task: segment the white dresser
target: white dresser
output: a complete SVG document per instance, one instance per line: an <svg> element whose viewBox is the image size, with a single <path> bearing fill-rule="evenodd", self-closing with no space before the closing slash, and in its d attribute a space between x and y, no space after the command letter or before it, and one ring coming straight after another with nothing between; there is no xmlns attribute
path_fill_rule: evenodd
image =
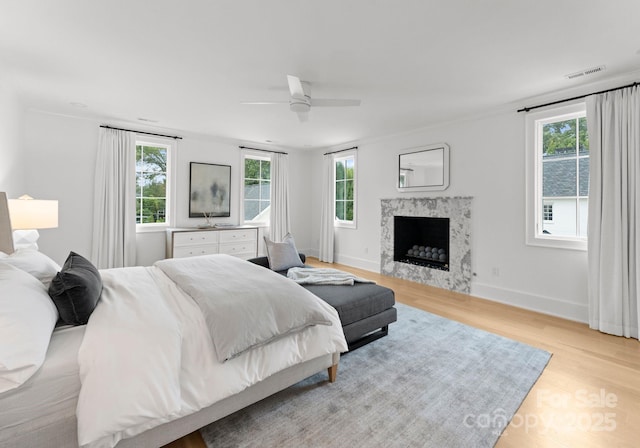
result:
<svg viewBox="0 0 640 448"><path fill-rule="evenodd" d="M175 228L167 229L166 258L175 258L211 254L227 254L246 259L257 257L258 251L258 227L240 226L238 227L211 228L201 229Z"/></svg>

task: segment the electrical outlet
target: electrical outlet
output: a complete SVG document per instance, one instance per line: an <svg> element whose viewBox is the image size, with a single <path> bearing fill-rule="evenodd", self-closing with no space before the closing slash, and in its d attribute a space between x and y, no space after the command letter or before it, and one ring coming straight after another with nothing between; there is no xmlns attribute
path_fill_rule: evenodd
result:
<svg viewBox="0 0 640 448"><path fill-rule="evenodd" d="M492 275L496 277L499 277L500 275L500 271L498 267L493 267L492 270Z"/></svg>

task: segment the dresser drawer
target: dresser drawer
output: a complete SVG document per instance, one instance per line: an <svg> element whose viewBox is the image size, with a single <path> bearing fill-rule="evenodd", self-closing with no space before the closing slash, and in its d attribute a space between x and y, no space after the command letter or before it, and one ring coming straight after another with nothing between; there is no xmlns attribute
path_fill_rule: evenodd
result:
<svg viewBox="0 0 640 448"><path fill-rule="evenodd" d="M256 229L239 229L237 230L225 230L220 232L220 243L227 243L243 241L257 241L257 233Z"/></svg>
<svg viewBox="0 0 640 448"><path fill-rule="evenodd" d="M217 243L219 239L219 232L211 231L198 231L194 232L175 232L173 235L173 243L175 248L177 249L177 246L194 245Z"/></svg>
<svg viewBox="0 0 640 448"><path fill-rule="evenodd" d="M173 257L177 258L195 256L201 255L218 254L218 244L207 244L205 245L197 245L188 246L190 245L178 246L174 247L173 252Z"/></svg>
<svg viewBox="0 0 640 448"><path fill-rule="evenodd" d="M231 255L243 258L252 258L256 256L256 246L254 241L247 241L249 242L225 243L221 243L219 246L219 253Z"/></svg>

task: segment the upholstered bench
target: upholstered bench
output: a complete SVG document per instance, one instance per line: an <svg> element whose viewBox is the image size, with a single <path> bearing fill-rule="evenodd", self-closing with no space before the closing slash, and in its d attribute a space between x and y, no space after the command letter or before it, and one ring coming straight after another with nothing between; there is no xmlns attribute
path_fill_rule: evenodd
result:
<svg viewBox="0 0 640 448"><path fill-rule="evenodd" d="M308 290L335 308L339 315L350 351L388 334L388 325L397 320L397 312L394 307L395 303L394 291L382 286L370 283L356 283L352 286L336 285L302 285ZM269 262L267 257L259 257L248 260L269 269ZM305 254L299 254L303 264L306 260ZM283 275L287 276L287 270L277 272Z"/></svg>

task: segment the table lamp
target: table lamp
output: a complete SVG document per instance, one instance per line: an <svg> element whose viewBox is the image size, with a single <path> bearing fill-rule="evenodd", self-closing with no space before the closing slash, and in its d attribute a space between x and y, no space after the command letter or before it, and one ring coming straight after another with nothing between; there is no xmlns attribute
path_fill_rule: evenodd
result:
<svg viewBox="0 0 640 448"><path fill-rule="evenodd" d="M8 199L8 205L10 218L13 231L14 246L16 250L22 248L29 248L38 249L37 241L39 237L38 229L58 228L58 200L37 200L27 195L24 195L17 199Z"/></svg>

